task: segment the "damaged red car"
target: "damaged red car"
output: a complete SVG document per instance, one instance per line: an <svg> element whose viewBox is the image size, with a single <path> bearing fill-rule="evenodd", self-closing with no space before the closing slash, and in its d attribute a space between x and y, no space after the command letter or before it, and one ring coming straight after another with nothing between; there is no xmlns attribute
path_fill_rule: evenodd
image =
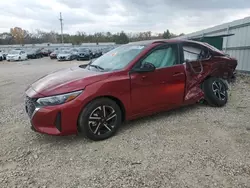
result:
<svg viewBox="0 0 250 188"><path fill-rule="evenodd" d="M228 100L228 88L227 81L233 77L237 64L237 60L226 55L224 53L208 44L186 40L156 40L131 43L121 46L107 53L86 65L82 65L58 71L43 77L28 87L26 91L26 110L30 118L32 129L38 132L53 135L59 135L82 134L93 140L101 140L106 139L114 135L124 121L130 120L179 107L186 105L193 104L202 101L206 101L210 106L220 107L225 105Z"/></svg>

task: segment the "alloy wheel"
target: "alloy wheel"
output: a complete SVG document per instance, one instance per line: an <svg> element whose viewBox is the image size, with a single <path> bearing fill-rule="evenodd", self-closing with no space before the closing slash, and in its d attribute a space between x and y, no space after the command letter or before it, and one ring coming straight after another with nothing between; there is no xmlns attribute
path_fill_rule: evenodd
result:
<svg viewBox="0 0 250 188"><path fill-rule="evenodd" d="M103 106L99 106L93 110L89 117L88 122L89 127L93 134L96 135L102 135L111 132L115 127L117 120L117 115L113 107L105 105L101 105Z"/></svg>
<svg viewBox="0 0 250 188"><path fill-rule="evenodd" d="M218 99L221 100L225 100L226 98L226 89L224 85L223 83L222 85L222 83L218 81L214 81L212 85L212 88L213 92Z"/></svg>

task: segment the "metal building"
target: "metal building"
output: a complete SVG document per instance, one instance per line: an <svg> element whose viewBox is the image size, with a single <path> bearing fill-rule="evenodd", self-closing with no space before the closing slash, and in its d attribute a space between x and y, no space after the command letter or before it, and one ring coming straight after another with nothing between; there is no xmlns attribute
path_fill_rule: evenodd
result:
<svg viewBox="0 0 250 188"><path fill-rule="evenodd" d="M220 36L233 34L232 36L224 37L223 40L223 45L222 47L223 51L231 56L237 58L238 62L237 70L241 71L248 72L250 73L250 17L246 17L246 18L227 23L206 29L189 34L183 36L179 38L183 38L188 39L203 37Z"/></svg>

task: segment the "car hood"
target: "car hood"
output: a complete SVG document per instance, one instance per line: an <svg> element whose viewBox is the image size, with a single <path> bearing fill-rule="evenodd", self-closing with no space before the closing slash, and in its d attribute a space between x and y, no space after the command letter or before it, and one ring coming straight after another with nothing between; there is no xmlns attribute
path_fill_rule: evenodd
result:
<svg viewBox="0 0 250 188"><path fill-rule="evenodd" d="M72 68L64 69L54 72L43 77L38 80L30 86L26 93L29 97L34 97L51 96L70 92L84 89L87 85L106 79L109 75L108 73L91 71L77 66ZM35 91L36 95L35 93L31 91Z"/></svg>
<svg viewBox="0 0 250 188"><path fill-rule="evenodd" d="M11 57L18 56L18 54L9 54L6 56Z"/></svg>
<svg viewBox="0 0 250 188"><path fill-rule="evenodd" d="M62 54L58 54L58 56L68 56L72 54L69 53L60 53Z"/></svg>

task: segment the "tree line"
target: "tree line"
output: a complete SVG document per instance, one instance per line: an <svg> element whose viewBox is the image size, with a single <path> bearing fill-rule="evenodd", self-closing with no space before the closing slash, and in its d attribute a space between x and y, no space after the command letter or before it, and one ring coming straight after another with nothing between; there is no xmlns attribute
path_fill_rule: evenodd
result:
<svg viewBox="0 0 250 188"><path fill-rule="evenodd" d="M91 43L110 42L114 42L117 44L125 44L129 42L154 39L159 39L163 38L166 39L173 38L184 34L177 35L167 30L162 33L154 34L150 31L134 33L126 33L122 31L118 33L104 32L97 32L93 34L88 34L84 32L79 31L74 34L63 34L64 43L71 43L77 45L83 43ZM0 45L23 44L51 43L61 43L61 36L59 33L52 31L48 32L37 30L32 33L19 27L10 28L10 32L0 33Z"/></svg>

